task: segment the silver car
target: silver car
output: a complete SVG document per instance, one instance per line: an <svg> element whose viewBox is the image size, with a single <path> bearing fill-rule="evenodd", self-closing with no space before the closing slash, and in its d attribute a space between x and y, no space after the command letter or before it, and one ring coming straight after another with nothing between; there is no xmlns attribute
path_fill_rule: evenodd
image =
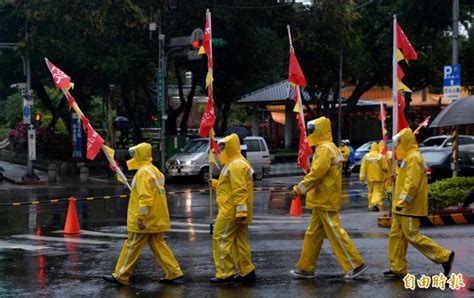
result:
<svg viewBox="0 0 474 298"><path fill-rule="evenodd" d="M207 183L209 176L209 165L208 161L209 155L209 142L208 138L199 138L191 140L182 148L180 152L172 156L166 163L166 168L167 174L173 177L190 176L198 176L202 182ZM270 172L270 156L267 144L262 137L254 136L250 136L243 139L247 149L246 156L255 172L254 177L255 180L261 180L264 176ZM218 176L221 170L214 165L212 167L212 176Z"/></svg>

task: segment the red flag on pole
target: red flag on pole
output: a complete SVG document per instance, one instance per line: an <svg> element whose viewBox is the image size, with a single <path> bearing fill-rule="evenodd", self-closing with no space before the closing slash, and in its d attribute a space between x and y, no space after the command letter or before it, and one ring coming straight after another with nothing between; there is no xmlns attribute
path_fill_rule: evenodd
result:
<svg viewBox="0 0 474 298"><path fill-rule="evenodd" d="M307 139L306 134L301 132L305 131L304 125L299 116L298 114L298 120L300 131L299 145L298 156L298 161L297 159L298 166L307 171L309 171L310 167L309 158L312 154L312 150L308 143Z"/></svg>
<svg viewBox="0 0 474 298"><path fill-rule="evenodd" d="M81 117L81 121L83 128L84 131L87 131L89 127L92 128L90 124L90 122L86 116L82 114Z"/></svg>
<svg viewBox="0 0 474 298"><path fill-rule="evenodd" d="M69 107L69 111L70 111L75 101L74 97L68 92L66 92L66 97L68 101Z"/></svg>
<svg viewBox="0 0 474 298"><path fill-rule="evenodd" d="M398 23L397 24L397 31L396 38L397 46L402 52L406 60L417 60L417 54L415 50L406 36Z"/></svg>
<svg viewBox="0 0 474 298"><path fill-rule="evenodd" d="M425 128L428 127L429 121L429 120L431 116L428 116L420 125Z"/></svg>
<svg viewBox="0 0 474 298"><path fill-rule="evenodd" d="M403 129L409 127L408 123L405 117L404 112L405 106L405 102L403 98L399 93L398 96L398 119L397 124L398 122L397 132L399 132Z"/></svg>
<svg viewBox="0 0 474 298"><path fill-rule="evenodd" d="M209 98L205 108L205 110L202 117L199 129L199 135L202 137L206 137L208 136L211 129L213 128L216 117L214 110L212 95L212 84L207 87L211 90L209 93Z"/></svg>
<svg viewBox="0 0 474 298"><path fill-rule="evenodd" d="M203 54L205 53L208 57L208 64L208 68L213 68L213 60L209 58L212 54L212 48L211 50L212 44L212 38L210 20L210 13L206 13L206 19L204 33L202 43L202 45L198 52L199 54Z"/></svg>
<svg viewBox="0 0 474 298"><path fill-rule="evenodd" d="M53 81L57 89L67 89L70 87L71 83L71 78L61 70L58 68L47 59L45 58L49 69L53 77Z"/></svg>
<svg viewBox="0 0 474 298"><path fill-rule="evenodd" d="M96 157L103 144L104 144L104 140L89 124L87 132L88 133L87 142L87 153L86 155L87 159L94 160Z"/></svg>
<svg viewBox="0 0 474 298"><path fill-rule="evenodd" d="M305 87L307 86L307 83L301 68L294 52L294 50L292 46L290 46L290 55L289 70L289 74L288 81L293 84Z"/></svg>
<svg viewBox="0 0 474 298"><path fill-rule="evenodd" d="M297 59L293 48L290 27L288 24L287 28L290 46L289 73L288 80L290 84L294 85L294 94L295 106L294 111L298 113L297 117L300 131L299 145L298 154L298 158L297 162L298 166L307 171L310 169L309 158L312 153L312 151L308 143L307 139L304 115L301 95L300 90L300 86L306 87L307 83L301 68Z"/></svg>
<svg viewBox="0 0 474 298"><path fill-rule="evenodd" d="M208 60L208 73L206 77L206 84L208 91L208 101L205 108L201 121L198 134L202 137L206 137L209 136L209 133L213 127L216 119L216 116L214 111L213 92L213 79L212 44L211 14L208 9L206 12L206 17L205 30L203 40L203 45L200 50L199 53L205 52L207 56Z"/></svg>

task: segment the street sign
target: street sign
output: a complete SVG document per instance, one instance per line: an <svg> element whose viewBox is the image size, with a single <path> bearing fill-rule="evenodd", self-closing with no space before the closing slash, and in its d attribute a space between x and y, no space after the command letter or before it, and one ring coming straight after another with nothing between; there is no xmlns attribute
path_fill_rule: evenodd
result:
<svg viewBox="0 0 474 298"><path fill-rule="evenodd" d="M79 119L76 113L72 113L71 115L72 129L72 142L73 146L72 157L75 158L79 158L83 157L83 144L82 133L81 124Z"/></svg>
<svg viewBox="0 0 474 298"><path fill-rule="evenodd" d="M444 72L443 70L444 75L443 82L443 93L445 98L451 100L458 100L461 96L461 68L460 64L455 64L449 65L444 66Z"/></svg>
<svg viewBox="0 0 474 298"><path fill-rule="evenodd" d="M24 105L23 108L23 123L26 124L30 124L31 122L31 106L29 105Z"/></svg>
<svg viewBox="0 0 474 298"><path fill-rule="evenodd" d="M36 135L34 127L31 124L28 130L28 154L29 160L36 160Z"/></svg>

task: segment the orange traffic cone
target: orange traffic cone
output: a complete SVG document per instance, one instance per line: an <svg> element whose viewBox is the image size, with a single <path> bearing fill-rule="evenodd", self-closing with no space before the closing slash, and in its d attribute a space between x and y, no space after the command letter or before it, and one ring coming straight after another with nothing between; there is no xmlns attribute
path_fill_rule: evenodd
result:
<svg viewBox="0 0 474 298"><path fill-rule="evenodd" d="M76 205L76 198L74 197L70 197L69 199L69 203L67 215L65 224L63 232L63 234L80 234L80 229L77 212Z"/></svg>
<svg viewBox="0 0 474 298"><path fill-rule="evenodd" d="M302 214L302 209L301 198L299 195L298 197L292 200L291 205L290 211L289 215L294 216L301 216Z"/></svg>

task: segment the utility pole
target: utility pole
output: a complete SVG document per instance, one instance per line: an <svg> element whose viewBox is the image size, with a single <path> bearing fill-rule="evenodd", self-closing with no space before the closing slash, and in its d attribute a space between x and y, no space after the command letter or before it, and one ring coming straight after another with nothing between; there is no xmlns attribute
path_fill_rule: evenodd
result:
<svg viewBox="0 0 474 298"><path fill-rule="evenodd" d="M27 172L22 179L25 180L32 179L37 180L38 178L33 169L32 161L36 159L36 132L34 127L31 123L32 92L31 87L31 68L29 56L28 52L25 53L24 59L26 75L26 98L24 101L24 111L26 107L29 111L30 109L29 116L23 115L24 117L29 118L28 125L29 123L28 134L28 151L27 168Z"/></svg>
<svg viewBox="0 0 474 298"><path fill-rule="evenodd" d="M458 46L459 24L459 0L452 0L452 11L453 15L452 24L452 64L459 64L458 57L459 51ZM452 165L453 177L458 177L458 148L459 150L458 143L458 128L457 124L454 128L453 134L452 145L453 149L452 156Z"/></svg>
<svg viewBox="0 0 474 298"><path fill-rule="evenodd" d="M343 56L342 47L341 45L340 53L339 74L339 86L338 109L338 135L337 146L341 146L342 136L342 88L343 90L342 83L342 74Z"/></svg>

